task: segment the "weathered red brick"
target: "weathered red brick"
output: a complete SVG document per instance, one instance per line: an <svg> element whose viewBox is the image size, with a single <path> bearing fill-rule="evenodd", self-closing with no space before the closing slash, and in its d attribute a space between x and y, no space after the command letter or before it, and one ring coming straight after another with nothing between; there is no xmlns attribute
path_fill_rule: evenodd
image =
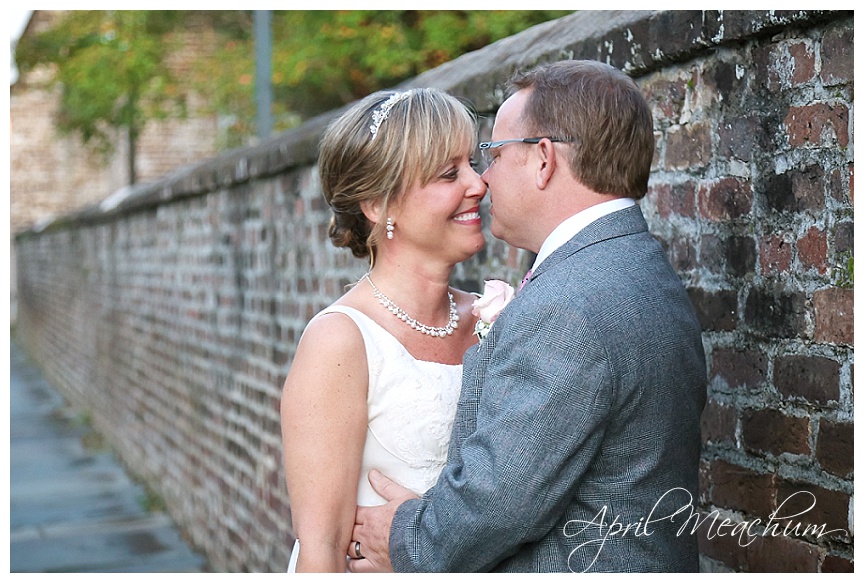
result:
<svg viewBox="0 0 864 583"><path fill-rule="evenodd" d="M730 236L725 242L725 261L727 273L732 277L743 278L753 274L755 270L756 258L756 244L753 238L749 236Z"/></svg>
<svg viewBox="0 0 864 583"><path fill-rule="evenodd" d="M675 270L680 273L690 271L698 266L697 255L697 250L693 242L690 238L682 237L677 237L672 240L671 246L667 250L670 262Z"/></svg>
<svg viewBox="0 0 864 583"><path fill-rule="evenodd" d="M820 75L822 82L826 85L838 84L851 82L854 76L854 37L852 28L838 27L827 31L822 40L821 48L822 66Z"/></svg>
<svg viewBox="0 0 864 583"><path fill-rule="evenodd" d="M717 507L741 511L760 518L766 520L775 507L776 479L775 474L762 474L750 469L728 463L722 460L715 460L711 463L709 479L711 486L709 497L711 503Z"/></svg>
<svg viewBox="0 0 864 583"><path fill-rule="evenodd" d="M854 468L854 426L851 422L833 421L824 418L820 421L816 449L816 457L823 470L840 477L850 477Z"/></svg>
<svg viewBox="0 0 864 583"><path fill-rule="evenodd" d="M794 42L788 46L788 52L793 64L793 70L791 80L793 86L807 83L812 80L815 75L815 55L812 44L808 41Z"/></svg>
<svg viewBox="0 0 864 583"><path fill-rule="evenodd" d="M679 78L669 79L659 76L642 84L641 89L651 107L655 123L661 124L679 119L688 89L687 84L689 78Z"/></svg>
<svg viewBox="0 0 864 583"><path fill-rule="evenodd" d="M828 176L827 186L828 188L827 193L830 198L842 204L852 204L851 181L852 181L851 168L843 167L832 169Z"/></svg>
<svg viewBox="0 0 864 583"><path fill-rule="evenodd" d="M824 171L817 163L803 168L794 168L780 174L770 175L763 185L762 190L769 207L779 212L799 212L809 210L820 212L824 209L826 181Z"/></svg>
<svg viewBox="0 0 864 583"><path fill-rule="evenodd" d="M778 211L792 211L797 210L797 205L794 196L794 190L792 184L792 178L789 172L777 174L769 174L764 180L761 189L764 195L769 208Z"/></svg>
<svg viewBox="0 0 864 583"><path fill-rule="evenodd" d="M718 128L719 146L719 152L720 156L735 158L746 162L750 161L757 143L760 127L759 120L753 117L734 117L720 124Z"/></svg>
<svg viewBox="0 0 864 583"><path fill-rule="evenodd" d="M849 113L846 105L838 103L817 103L810 105L791 107L784 121L790 145L796 147L808 145L813 146L829 146L835 143L839 146L844 148L848 146L849 138L849 130L848 123Z"/></svg>
<svg viewBox="0 0 864 583"><path fill-rule="evenodd" d="M777 485L775 513L771 525L765 524L769 531L784 531L791 534L797 527L797 536L803 536L805 529L809 528L808 533L824 534L821 538L840 539L848 539L850 497L847 493L826 489L816 485L793 481L781 480ZM772 528L775 523L777 528Z"/></svg>
<svg viewBox="0 0 864 583"><path fill-rule="evenodd" d="M820 557L819 548L806 542L783 536L767 536L756 538L747 548L747 571L755 573L814 573L818 571Z"/></svg>
<svg viewBox="0 0 864 583"><path fill-rule="evenodd" d="M810 268L815 268L820 274L824 274L827 270L828 266L827 259L828 246L826 233L817 227L813 226L805 234L797 243L798 253L801 264L805 269Z"/></svg>
<svg viewBox="0 0 864 583"><path fill-rule="evenodd" d="M790 171L794 196L797 203L796 208L801 211L806 210L823 211L825 203L825 173L819 164L813 164L799 170Z"/></svg>
<svg viewBox="0 0 864 583"><path fill-rule="evenodd" d="M753 349L723 348L716 348L711 354L710 378L722 378L730 389L735 388L742 388L749 390L761 387L766 380L768 361L765 355L760 351Z"/></svg>
<svg viewBox="0 0 864 583"><path fill-rule="evenodd" d="M733 177L723 178L712 184L705 184L701 186L699 191L700 213L704 218L717 221L733 219L748 214L751 210L753 202L753 194L751 185L748 181Z"/></svg>
<svg viewBox="0 0 864 583"><path fill-rule="evenodd" d="M712 524L710 519L704 522L697 532L698 544L700 554L719 562L731 570L739 572L747 570L747 547L740 544L737 537L727 536L721 536L707 528ZM718 517L716 522L718 526L723 520Z"/></svg>
<svg viewBox="0 0 864 583"><path fill-rule="evenodd" d="M742 437L745 448L752 451L761 452L766 452L776 455L783 453L802 454L810 454L810 420L805 417L793 417L772 409L746 410L742 418Z"/></svg>
<svg viewBox="0 0 864 583"><path fill-rule="evenodd" d="M763 276L782 273L788 273L791 267L793 245L785 239L784 235L770 235L760 239L759 248L760 269Z"/></svg>
<svg viewBox="0 0 864 583"><path fill-rule="evenodd" d="M812 356L793 355L776 359L774 370L774 384L778 391L786 397L802 397L811 402L823 404L839 400L839 374L840 366L838 362L824 357Z"/></svg>
<svg viewBox="0 0 864 583"><path fill-rule="evenodd" d="M703 233L701 238L700 253L700 265L705 269L714 274L722 274L725 270L725 257L726 253L725 244L725 240L721 237L711 233Z"/></svg>
<svg viewBox="0 0 864 583"><path fill-rule="evenodd" d="M854 565L852 560L835 555L828 555L823 560L820 572L825 573L850 573L854 572Z"/></svg>
<svg viewBox="0 0 864 583"><path fill-rule="evenodd" d="M695 217L695 196L696 190L695 185L691 182L686 182L681 184L657 184L652 187L652 195L655 197L658 213L663 218L667 218L674 214L689 217Z"/></svg>
<svg viewBox="0 0 864 583"><path fill-rule="evenodd" d="M784 338L807 337L807 296L801 291L790 291L780 284L772 284L761 287L754 287L750 289L745 302L744 311L744 324L756 335L766 338Z"/></svg>
<svg viewBox="0 0 864 583"><path fill-rule="evenodd" d="M697 288L689 288L688 294L696 312L703 330L735 330L737 323L737 290L722 290L710 292Z"/></svg>
<svg viewBox="0 0 864 583"><path fill-rule="evenodd" d="M719 403L713 399L709 399L703 411L701 419L701 429L702 439L704 443L734 443L737 423L737 413L734 407Z"/></svg>
<svg viewBox="0 0 864 583"><path fill-rule="evenodd" d="M852 252L854 248L854 223L851 221L846 221L835 224L833 234L833 245L835 253L840 254L847 252Z"/></svg>
<svg viewBox="0 0 864 583"><path fill-rule="evenodd" d="M815 324L814 339L819 342L827 342L839 344L854 345L854 290L841 288L829 288L814 292L813 297Z"/></svg>
<svg viewBox="0 0 864 583"><path fill-rule="evenodd" d="M694 123L675 126L666 131L665 167L669 169L684 169L701 167L707 164L710 158L710 149L711 143L710 126L704 123Z"/></svg>
<svg viewBox="0 0 864 583"><path fill-rule="evenodd" d="M809 81L815 76L815 54L812 41L803 39L796 39L792 41L786 41L771 45L757 52L762 52L758 57L766 69L766 84L769 91L777 91L791 88Z"/></svg>

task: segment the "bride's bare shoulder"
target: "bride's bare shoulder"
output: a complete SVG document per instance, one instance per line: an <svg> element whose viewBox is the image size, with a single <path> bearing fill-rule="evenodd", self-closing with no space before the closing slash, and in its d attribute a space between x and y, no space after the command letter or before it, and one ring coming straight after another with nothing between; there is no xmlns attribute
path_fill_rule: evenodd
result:
<svg viewBox="0 0 864 583"><path fill-rule="evenodd" d="M351 316L341 311L333 311L317 315L306 327L298 345L298 353L301 349L317 352L323 351L328 354L333 355L346 352L354 352L363 347L363 340L361 332Z"/></svg>

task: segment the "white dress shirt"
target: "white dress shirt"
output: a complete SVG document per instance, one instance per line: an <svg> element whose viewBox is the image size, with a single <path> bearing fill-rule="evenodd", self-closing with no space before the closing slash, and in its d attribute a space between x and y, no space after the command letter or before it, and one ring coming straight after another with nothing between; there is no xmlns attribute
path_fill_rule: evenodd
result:
<svg viewBox="0 0 864 583"><path fill-rule="evenodd" d="M531 270L532 272L536 270L538 266L556 250L568 241L589 224L604 216L635 205L635 200L631 198L618 198L589 207L565 220L552 231L541 246Z"/></svg>

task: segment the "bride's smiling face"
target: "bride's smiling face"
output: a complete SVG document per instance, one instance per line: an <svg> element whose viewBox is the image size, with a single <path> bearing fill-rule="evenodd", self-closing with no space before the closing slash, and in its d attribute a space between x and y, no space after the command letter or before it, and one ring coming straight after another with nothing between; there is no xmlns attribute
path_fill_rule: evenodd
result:
<svg viewBox="0 0 864 583"><path fill-rule="evenodd" d="M413 244L428 252L442 255L459 263L476 253L485 245L480 214L480 204L488 188L473 168L471 153L467 152L449 160L439 169L434 178L424 185L416 183L405 192L398 203L398 212L394 216L395 225L394 240L404 244Z"/></svg>

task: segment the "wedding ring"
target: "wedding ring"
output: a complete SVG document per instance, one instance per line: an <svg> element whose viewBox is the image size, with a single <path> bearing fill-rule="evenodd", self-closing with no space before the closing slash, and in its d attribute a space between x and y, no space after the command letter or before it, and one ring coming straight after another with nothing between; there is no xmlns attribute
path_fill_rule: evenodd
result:
<svg viewBox="0 0 864 583"><path fill-rule="evenodd" d="M365 557L361 554L360 549L360 543L359 541L355 541L355 547L354 545L355 554L357 559L364 559Z"/></svg>

